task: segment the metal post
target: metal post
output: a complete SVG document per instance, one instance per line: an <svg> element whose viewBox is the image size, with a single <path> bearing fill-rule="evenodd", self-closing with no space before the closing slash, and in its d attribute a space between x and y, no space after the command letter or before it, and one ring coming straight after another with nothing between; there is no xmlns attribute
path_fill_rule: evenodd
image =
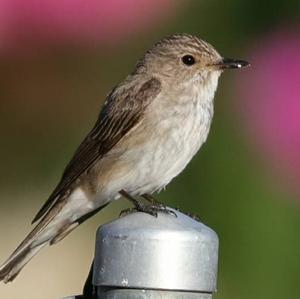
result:
<svg viewBox="0 0 300 299"><path fill-rule="evenodd" d="M211 299L213 294L216 290L218 254L218 237L212 229L178 211L174 210L178 217L160 212L157 218L144 213L132 213L100 227L97 232L96 245L92 283L95 288L97 299L166 299L170 298L175 299Z"/></svg>

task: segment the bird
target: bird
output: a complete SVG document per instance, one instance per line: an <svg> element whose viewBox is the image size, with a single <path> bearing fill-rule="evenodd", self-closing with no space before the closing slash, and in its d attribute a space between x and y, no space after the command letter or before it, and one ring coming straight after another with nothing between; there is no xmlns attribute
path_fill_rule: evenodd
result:
<svg viewBox="0 0 300 299"><path fill-rule="evenodd" d="M37 223L33 229L0 267L0 281L8 282L13 280L27 263L43 248L57 243L84 221L102 209L112 201L124 196L134 203L137 210L155 214L160 210L166 210L156 203L152 194L161 190L184 169L205 142L209 133L214 111L214 97L221 73L227 69L241 68L249 65L247 61L223 58L211 44L195 36L183 33L166 36L152 46L137 63L133 71L108 94L94 126L81 143L66 167L58 184L50 196L33 219L32 224ZM136 197L143 197L153 202L144 206Z"/></svg>

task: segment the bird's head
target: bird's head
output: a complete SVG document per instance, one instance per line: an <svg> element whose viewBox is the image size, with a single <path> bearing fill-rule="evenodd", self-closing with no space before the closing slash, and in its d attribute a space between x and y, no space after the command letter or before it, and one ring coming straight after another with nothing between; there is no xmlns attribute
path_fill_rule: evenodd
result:
<svg viewBox="0 0 300 299"><path fill-rule="evenodd" d="M176 34L167 37L161 40L157 43L148 51L146 53L142 60L137 64L137 71L146 72L160 78L162 80L174 85L187 84L192 81L197 81L204 82L211 79L216 81L221 73L227 69L241 68L249 65L249 63L243 60L227 59L223 58L216 50L215 48L208 43L194 36L183 34Z"/></svg>

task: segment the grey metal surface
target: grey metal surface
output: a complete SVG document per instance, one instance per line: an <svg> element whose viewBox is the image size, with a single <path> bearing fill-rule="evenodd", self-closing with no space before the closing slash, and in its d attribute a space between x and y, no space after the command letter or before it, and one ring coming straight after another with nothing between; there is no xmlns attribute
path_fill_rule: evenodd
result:
<svg viewBox="0 0 300 299"><path fill-rule="evenodd" d="M177 211L172 210L177 214L177 218L171 215L160 213L157 218L144 213L133 213L104 225L98 229L97 234L93 279L93 285L100 287L106 286L120 288L153 289L210 293L216 291L218 252L218 238L215 232L203 224ZM101 298L153 298L151 297L133 297L98 297ZM196 297L208 299L208 294L203 294L204 297ZM197 298L182 296L181 298ZM124 292L123 289L117 292ZM129 290L125 292L133 292Z"/></svg>
<svg viewBox="0 0 300 299"><path fill-rule="evenodd" d="M211 299L213 294L203 293L187 292L169 291L151 290L129 289L111 289L113 290L99 291L97 299Z"/></svg>

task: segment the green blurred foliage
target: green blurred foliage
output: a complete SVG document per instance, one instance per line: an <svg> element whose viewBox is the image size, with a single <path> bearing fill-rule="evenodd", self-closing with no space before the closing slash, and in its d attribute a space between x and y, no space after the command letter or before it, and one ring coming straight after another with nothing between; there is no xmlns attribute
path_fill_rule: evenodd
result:
<svg viewBox="0 0 300 299"><path fill-rule="evenodd" d="M0 153L2 170L0 174L1 198L1 210L4 214L17 210L20 203L14 199L16 194L22 194L33 215L55 185L63 169L74 150L94 122L106 93L132 69L136 61L151 44L166 34L177 32L185 32L202 37L214 45L224 55L247 59L247 49L253 47L257 38L287 24L298 24L300 12L300 0L284 1L252 1L230 0L221 2L213 0L207 2L194 0L186 3L173 21L146 35L141 35L114 48L48 50L29 58L1 59L0 77L2 81L0 111L0 133L2 139ZM199 215L202 220L218 232L220 239L219 283L216 298L222 299L283 298L300 299L300 243L299 234L300 222L299 205L290 193L276 184L268 170L263 168L259 157L251 147L232 106L232 73L223 75L216 97L215 119L207 142L182 175L175 179L158 198L170 205ZM96 215L93 228L102 222L102 215ZM39 196L28 198L29 194L36 192L40 189ZM124 203L113 206L119 210ZM14 226L13 216L9 225Z"/></svg>

